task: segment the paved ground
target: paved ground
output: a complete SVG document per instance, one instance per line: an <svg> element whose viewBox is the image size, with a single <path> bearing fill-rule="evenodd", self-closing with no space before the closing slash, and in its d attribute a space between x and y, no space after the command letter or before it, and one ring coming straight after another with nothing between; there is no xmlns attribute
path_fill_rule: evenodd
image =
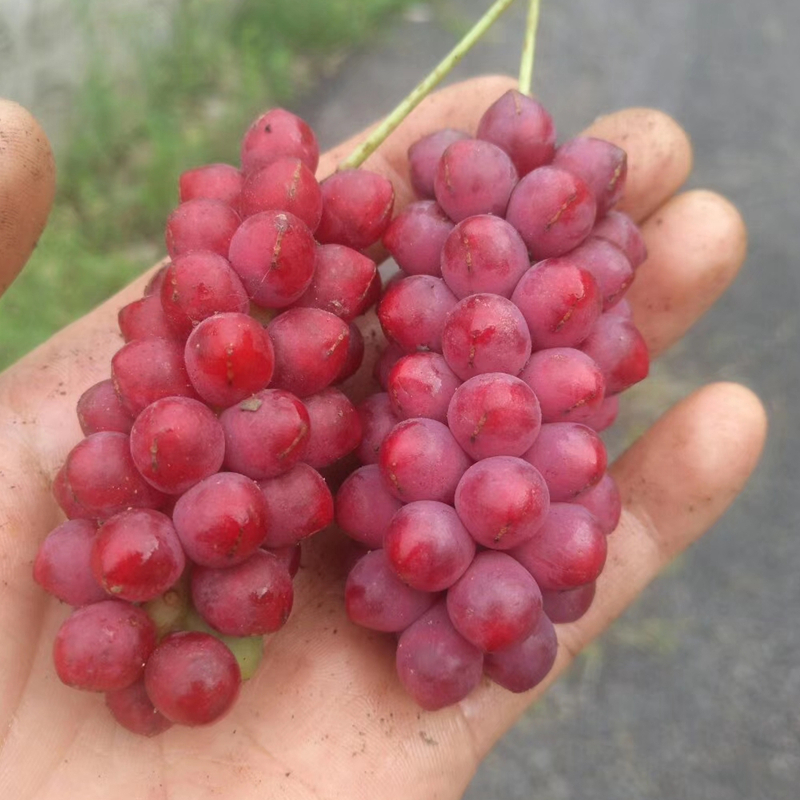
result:
<svg viewBox="0 0 800 800"><path fill-rule="evenodd" d="M693 185L710 187L731 197L744 212L751 231L750 257L742 278L700 325L656 367L653 379L626 404L632 426L649 422L680 397L708 380L733 379L753 387L765 401L771 417L771 436L761 468L737 504L709 536L651 588L536 710L528 714L492 753L470 787L466 798L561 800L656 800L787 800L800 794L800 515L797 508L798 399L800 392L798 309L798 186L800 182L800 63L796 42L800 27L798 0L678 0L644 3L634 0L562 0L544 3L536 87L565 135L576 131L600 113L630 105L651 105L673 114L689 131L697 148ZM303 110L329 145L389 109L456 40L452 27L426 18L424 5L353 57ZM459 69L458 77L485 72L516 72L523 8L508 15ZM460 0L449 5L464 20L476 19L489 0Z"/></svg>

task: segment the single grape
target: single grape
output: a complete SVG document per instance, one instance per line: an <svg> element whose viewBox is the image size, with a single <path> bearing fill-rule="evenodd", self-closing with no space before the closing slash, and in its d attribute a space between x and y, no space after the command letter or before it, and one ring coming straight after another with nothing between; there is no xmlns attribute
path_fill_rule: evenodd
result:
<svg viewBox="0 0 800 800"><path fill-rule="evenodd" d="M373 377L384 391L387 391L389 375L396 364L408 353L396 343L390 341L385 344L375 362L373 369Z"/></svg>
<svg viewBox="0 0 800 800"><path fill-rule="evenodd" d="M488 108L480 119L476 136L494 143L508 153L521 178L537 167L550 163L555 152L556 132L552 118L542 104L517 90L513 89L506 92Z"/></svg>
<svg viewBox="0 0 800 800"><path fill-rule="evenodd" d="M602 299L598 285L591 273L572 263L569 255L563 257L543 260L524 273L511 296L511 300L519 309L527 323L534 351L556 347L577 347L584 341L602 312Z"/></svg>
<svg viewBox="0 0 800 800"><path fill-rule="evenodd" d="M322 244L342 244L357 250L363 250L381 239L391 221L394 202L394 189L391 182L383 176L365 169L349 169L335 172L321 183L323 202L321 222L316 230L316 239Z"/></svg>
<svg viewBox="0 0 800 800"><path fill-rule="evenodd" d="M118 322L119 328L126 343L137 339L152 338L160 338L180 340L180 336L171 326L163 308L159 295L155 294L143 297L123 306L118 313Z"/></svg>
<svg viewBox="0 0 800 800"><path fill-rule="evenodd" d="M304 120L289 111L279 108L274 108L259 116L249 127L241 142L241 161L243 170L249 172L269 164L281 158L299 158L313 174L317 170L319 159L319 146L314 132Z"/></svg>
<svg viewBox="0 0 800 800"><path fill-rule="evenodd" d="M335 510L337 523L348 536L372 549L382 547L384 534L393 516L402 507L403 503L390 493L383 482L378 464L370 464L353 471L342 484L336 495Z"/></svg>
<svg viewBox="0 0 800 800"><path fill-rule="evenodd" d="M237 473L222 472L210 476L196 484L179 498L173 511L173 519L176 531L186 553L195 564L215 568L222 568L241 563L256 551L264 541L268 533L269 512L266 501L257 484L251 479Z"/></svg>
<svg viewBox="0 0 800 800"><path fill-rule="evenodd" d="M310 423L306 408L298 398L288 392L274 389L266 389L226 410L218 417L224 433L225 447L224 465L230 471L240 473L257 480L275 477L289 470L303 457L309 436Z"/></svg>
<svg viewBox="0 0 800 800"><path fill-rule="evenodd" d="M232 267L241 280L250 298L259 306L266 308L284 308L292 304L306 291L313 277L316 247L312 233L302 220L290 213L278 209L258 213L247 218L238 228L232 238L227 255Z"/></svg>
<svg viewBox="0 0 800 800"><path fill-rule="evenodd" d="M453 585L471 564L475 555L475 543L453 508L446 503L422 500L408 503L398 510L391 519L384 534L383 547L388 562L398 577L411 587L426 592L439 592Z"/></svg>
<svg viewBox="0 0 800 800"><path fill-rule="evenodd" d="M402 356L392 367L387 380L387 390L393 410L398 419L407 419L417 417L425 417L447 423L447 410L454 393L461 383L440 354L429 352L420 352Z"/></svg>
<svg viewBox="0 0 800 800"><path fill-rule="evenodd" d="M239 214L225 202L213 199L194 199L182 203L169 215L166 225L166 248L171 258L194 251L210 251L226 257L233 237L241 222Z"/></svg>
<svg viewBox="0 0 800 800"><path fill-rule="evenodd" d="M500 550L508 550L532 539L539 531L547 517L550 504L548 490L543 477L535 468L522 459L504 456L497 456L481 460L466 470L455 492L455 508L460 518L475 540L485 547Z"/></svg>
<svg viewBox="0 0 800 800"><path fill-rule="evenodd" d="M329 488L323 477L308 464L300 463L280 476L260 481L258 485L266 501L267 508L268 532L263 546L270 549L283 548L294 548L302 540L324 529L334 520L334 502Z"/></svg>
<svg viewBox="0 0 800 800"><path fill-rule="evenodd" d="M408 275L425 274L437 277L441 277L440 256L443 245L454 225L437 203L431 200L423 200L410 204L393 219L383 236L383 244L400 268Z"/></svg>
<svg viewBox="0 0 800 800"><path fill-rule="evenodd" d="M313 233L316 229L322 216L322 194L313 172L298 158L284 158L273 162L266 166L248 173L243 185L241 195L241 212L244 219L262 211L284 211L292 214L303 221Z"/></svg>
<svg viewBox="0 0 800 800"><path fill-rule="evenodd" d="M170 634L162 640L148 661L144 675L146 691L155 708L172 722L189 726L208 724L220 719L233 705L238 695L241 683L241 672L229 648L213 636L200 632L183 631Z"/></svg>
<svg viewBox="0 0 800 800"><path fill-rule="evenodd" d="M442 330L446 316L456 305L457 299L441 278L425 275L412 275L401 279L386 290L379 303L377 312L382 329L389 340L397 344L408 354L420 350L442 352Z"/></svg>
<svg viewBox="0 0 800 800"><path fill-rule="evenodd" d="M242 173L234 166L224 163L212 163L184 171L179 178L179 194L181 203L195 199L212 199L222 201L238 211L238 207L243 181Z"/></svg>
<svg viewBox="0 0 800 800"><path fill-rule="evenodd" d="M533 446L522 457L539 470L547 483L551 500L555 502L571 501L597 484L604 476L607 464L607 454L605 446L596 432L583 423L544 423Z"/></svg>
<svg viewBox="0 0 800 800"><path fill-rule="evenodd" d="M589 511L580 505L571 503L551 503L548 515L535 538L512 550L511 554L532 574L542 591L572 589L595 581L605 565L607 550L606 537L599 523Z"/></svg>
<svg viewBox="0 0 800 800"><path fill-rule="evenodd" d="M66 464L64 464L54 477L51 489L53 497L67 518L68 519L87 519L94 520L95 516L92 512L82 506L75 498L67 481Z"/></svg>
<svg viewBox="0 0 800 800"><path fill-rule="evenodd" d="M215 253L201 251L177 257L167 268L160 292L160 301L171 328L185 339L197 324L209 317L220 312L248 313L249 301L244 286L226 259Z"/></svg>
<svg viewBox="0 0 800 800"><path fill-rule="evenodd" d="M622 506L619 490L615 481L611 475L606 474L595 486L577 497L574 501L591 512L606 535L613 533L620 521Z"/></svg>
<svg viewBox="0 0 800 800"><path fill-rule="evenodd" d="M519 644L533 632L542 613L542 597L536 582L525 568L509 555L499 552L485 551L477 554L460 579L448 589L446 601L449 616L457 631L466 639L484 652L494 652Z"/></svg>
<svg viewBox="0 0 800 800"><path fill-rule="evenodd" d="M114 431L128 434L133 423L133 418L123 406L117 394L111 379L106 379L90 386L81 396L77 403L77 413L80 426L85 436L102 431Z"/></svg>
<svg viewBox="0 0 800 800"><path fill-rule="evenodd" d="M510 297L521 277L530 267L530 261L525 244L513 226L499 217L488 215L476 215L459 222L448 236L441 251L441 274L447 285L459 299L478 293L487 293Z"/></svg>
<svg viewBox="0 0 800 800"><path fill-rule="evenodd" d="M155 627L145 612L132 604L119 600L105 600L78 608L62 624L56 635L53 650L53 658L58 677L66 685L83 690L105 692L123 689L137 681L156 644Z"/></svg>
<svg viewBox="0 0 800 800"><path fill-rule="evenodd" d="M269 325L267 329L274 348L275 364L272 385L302 398L318 393L334 382L346 362L349 339L349 325L338 317L318 308L292 308L277 316Z"/></svg>
<svg viewBox="0 0 800 800"><path fill-rule="evenodd" d="M401 421L389 432L380 448L379 465L384 482L391 493L404 502L419 500L435 500L445 503L451 503L459 481L471 462L446 426L437 421L423 418Z"/></svg>
<svg viewBox="0 0 800 800"><path fill-rule="evenodd" d="M143 678L139 678L136 682L125 688L105 693L106 704L116 721L126 729L136 734L149 737L155 736L170 728L173 723L165 717L154 707L147 694Z"/></svg>
<svg viewBox="0 0 800 800"><path fill-rule="evenodd" d="M563 258L592 274L596 281L603 299L603 310L607 311L616 305L623 297L634 278L634 271L624 252L615 244L603 238L592 236Z"/></svg>
<svg viewBox="0 0 800 800"><path fill-rule="evenodd" d="M411 145L408 150L408 161L410 173L410 178L413 189L420 198L433 198L435 194L434 183L437 166L442 155L449 145L456 141L472 138L466 131L450 128L444 128L422 137Z"/></svg>
<svg viewBox="0 0 800 800"><path fill-rule="evenodd" d="M294 578L298 572L301 564L302 552L300 544L296 545L276 548L270 548L264 547L263 549L277 558L280 563L286 568L289 573L290 577Z"/></svg>
<svg viewBox="0 0 800 800"><path fill-rule="evenodd" d="M637 328L632 322L618 315L605 314L600 317L592 331L581 346L581 350L596 362L602 372L606 385L606 392L610 395L619 393L646 378L649 371L649 354L646 342Z"/></svg>
<svg viewBox="0 0 800 800"><path fill-rule="evenodd" d="M479 649L464 639L454 628L448 616L444 602L439 602L408 627L400 636L396 653L396 667L401 683L418 705L427 710L436 710L456 703L465 698L480 682L483 666L483 656Z"/></svg>
<svg viewBox="0 0 800 800"><path fill-rule="evenodd" d="M362 433L361 443L356 449L356 454L362 464L377 464L382 443L388 434L400 420L394 413L388 393L382 392L371 395L356 407L361 421Z"/></svg>
<svg viewBox="0 0 800 800"><path fill-rule="evenodd" d="M447 424L459 444L472 459L477 460L492 456L522 456L531 446L537 438L541 424L541 413L538 400L529 386L519 379L504 373L485 373L466 380L454 393L447 412Z"/></svg>
<svg viewBox="0 0 800 800"><path fill-rule="evenodd" d="M446 317L441 337L443 355L449 366L463 381L480 374L503 372L516 376L525 365L531 353L531 339L527 324L519 309L509 300L498 295L484 293L469 296L460 301Z"/></svg>
<svg viewBox="0 0 800 800"><path fill-rule="evenodd" d="M367 297L377 270L375 262L371 259L355 250L338 244L320 245L316 251L314 274L309 287L294 305L298 307L316 308L331 313L349 323L366 310Z"/></svg>
<svg viewBox="0 0 800 800"><path fill-rule="evenodd" d="M310 418L310 433L303 461L316 469L321 469L334 463L355 450L361 442L362 436L361 420L357 411L346 395L336 389L328 388L306 398L304 402Z"/></svg>
<svg viewBox="0 0 800 800"><path fill-rule="evenodd" d="M40 545L34 562L33 571L34 580L48 592L67 604L78 607L108 599L108 595L95 579L91 570L91 553L97 529L96 522L84 519L75 519L64 522L52 530Z"/></svg>
<svg viewBox="0 0 800 800"><path fill-rule="evenodd" d="M627 173L627 157L625 151L608 141L594 137L576 137L565 142L558 147L553 158L553 165L567 170L581 178L589 187L597 200L597 215L600 219L620 200L624 191Z"/></svg>
<svg viewBox="0 0 800 800"><path fill-rule="evenodd" d="M532 388L540 402L543 422L582 421L592 416L599 408L605 396L605 382L599 366L584 352L571 348L552 348L534 353L519 376L524 381Z"/></svg>
<svg viewBox="0 0 800 800"><path fill-rule="evenodd" d="M273 555L263 550L258 550L245 561L225 569L214 569L198 566L192 571L191 590L194 607L208 624L221 633L233 636L245 636L262 635L276 631L284 625L291 611L293 600L292 580L285 566Z"/></svg>
<svg viewBox="0 0 800 800"><path fill-rule="evenodd" d="M507 690L517 693L526 692L538 685L549 673L557 656L558 642L552 621L543 612L532 634L517 644L498 652L486 654L484 661L484 672L493 681Z"/></svg>
<svg viewBox="0 0 800 800"><path fill-rule="evenodd" d="M143 479L132 458L129 436L116 432L100 432L88 436L75 446L66 458L63 474L63 490L72 503L76 503L92 519L105 519L128 508L161 508L166 502L166 496Z"/></svg>
<svg viewBox="0 0 800 800"><path fill-rule="evenodd" d="M125 410L134 417L138 416L145 408L157 400L168 397L182 397L197 398L185 367L183 343L171 340L154 338L131 341L122 347L113 357L111 363L112 380Z"/></svg>
<svg viewBox="0 0 800 800"><path fill-rule="evenodd" d="M398 578L389 563L383 550L379 549L365 554L349 572L345 588L345 607L350 620L363 627L386 632L400 632L407 628L432 606L437 595L412 588Z"/></svg>
<svg viewBox="0 0 800 800"><path fill-rule="evenodd" d="M621 317L630 321L633 321L633 309L630 303L627 299L623 298L609 309L609 313Z"/></svg>
<svg viewBox="0 0 800 800"><path fill-rule="evenodd" d="M518 175L513 163L505 152L490 142L478 139L463 139L450 144L439 159L434 181L435 200L454 222L459 222L471 216L482 214L505 215L511 194L518 181Z"/></svg>
<svg viewBox="0 0 800 800"><path fill-rule="evenodd" d="M602 219L598 221L592 231L592 235L612 242L622 249L634 270L638 268L647 258L647 248L641 233L634 221L626 213L612 210Z"/></svg>
<svg viewBox="0 0 800 800"><path fill-rule="evenodd" d="M585 240L589 235L594 224L596 213L596 202L588 186L579 178L564 170L550 166L542 166L528 173L516 186L508 203L506 218L519 232L534 260L538 260L566 254Z"/></svg>
<svg viewBox="0 0 800 800"><path fill-rule="evenodd" d="M226 408L266 388L273 376L275 360L273 345L269 335L259 322L245 313L221 313L202 320L189 336L185 348L186 371L197 393L209 405Z"/></svg>
<svg viewBox="0 0 800 800"><path fill-rule="evenodd" d="M130 509L122 512L105 521L97 532L91 554L91 568L96 581L112 596L133 602L143 602L151 600L165 592L177 582L184 570L186 562L183 549L169 517L162 513L149 509Z"/></svg>
<svg viewBox="0 0 800 800"><path fill-rule="evenodd" d="M157 401L146 408L137 418L131 431L130 442L131 454L138 470L148 483L167 494L181 494L203 479L217 472L222 465L225 452L225 436L221 425L211 410L199 401L183 397L169 397Z"/></svg>
<svg viewBox="0 0 800 800"><path fill-rule="evenodd" d="M592 582L576 588L559 591L543 591L543 608L548 618L554 623L558 624L574 622L582 617L589 609L596 593L596 583Z"/></svg>

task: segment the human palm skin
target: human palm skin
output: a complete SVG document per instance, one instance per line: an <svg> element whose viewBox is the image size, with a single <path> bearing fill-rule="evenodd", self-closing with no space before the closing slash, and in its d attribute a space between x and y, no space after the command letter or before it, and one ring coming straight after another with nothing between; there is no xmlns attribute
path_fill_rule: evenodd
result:
<svg viewBox="0 0 800 800"><path fill-rule="evenodd" d="M206 728L174 728L151 740L134 736L115 724L99 695L72 690L60 684L51 662L52 638L69 611L32 581L32 565L39 543L63 518L49 491L52 477L81 435L75 413L75 401L89 385L109 376L110 357L121 344L115 317L120 306L141 294L145 277L57 335L0 377L0 796L14 800L123 797L127 800L226 798L446 799L460 797L483 756L526 708L538 699L584 646L608 626L672 557L701 535L729 507L758 460L767 426L761 404L747 389L731 384L711 385L695 393L665 415L612 467L625 504L620 526L609 539L609 554L592 609L577 623L558 626L559 656L548 681L525 695L513 695L487 682L459 705L434 713L420 711L403 691L394 673L394 639L350 625L342 607L347 553L337 532L325 532L304 546L304 563L295 583L295 607L286 627L267 640L263 663L228 717ZM594 123L588 131L621 145L629 154L628 188L622 207L642 224L650 255L628 294L638 324L654 358L675 342L729 285L744 260L746 236L739 214L725 199L704 190L676 194L690 171L691 151L687 137L674 122L659 112L639 109L616 113ZM0 288L7 286L24 263L45 220L52 194L52 166L46 140L26 112L12 104L0 104L0 133L6 133L0 157ZM508 78L490 77L459 84L427 99L366 165L394 181L398 210L412 198L405 159L407 146L421 135L445 126L474 129L483 110L513 84ZM322 157L319 174L328 174L352 147L351 141ZM366 391L366 379L350 382L354 395ZM374 349L378 334L366 339Z"/></svg>

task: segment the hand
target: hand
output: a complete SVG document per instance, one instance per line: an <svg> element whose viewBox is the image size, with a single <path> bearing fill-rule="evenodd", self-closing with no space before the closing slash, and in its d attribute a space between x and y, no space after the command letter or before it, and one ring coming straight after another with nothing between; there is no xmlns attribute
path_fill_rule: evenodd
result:
<svg viewBox="0 0 800 800"><path fill-rule="evenodd" d="M109 376L110 355L122 344L116 329L116 310L142 293L144 278L60 333L0 377L0 692L0 784L2 795L16 800L68 798L301 798L443 799L460 797L481 759L528 705L537 700L583 647L602 632L673 557L706 531L733 501L760 457L766 424L761 404L748 390L730 383L707 386L672 409L613 466L625 502L622 522L609 541L609 556L591 611L575 624L557 626L561 651L548 681L526 695L513 695L486 682L462 704L436 713L421 712L406 695L394 675L394 640L349 625L343 610L341 549L334 534L324 534L304 549L304 566L296 579L296 606L287 626L267 642L263 664L227 718L207 728L174 728L153 740L133 737L114 723L100 696L68 689L59 682L51 662L51 642L68 609L47 595L32 580L32 563L39 543L62 518L50 494L50 480L80 435L75 413L76 399L87 386ZM727 201L705 190L674 195L690 171L690 144L676 123L657 111L629 110L598 120L589 130L626 148L630 167L624 209L642 224L650 254L630 292L636 320L655 357L678 340L732 281L745 256L745 231L739 215ZM474 129L483 110L512 83L507 78L484 78L450 88L427 100L366 164L394 181L400 207L411 198L405 156L408 145L421 135L446 125ZM44 179L26 194L0 192L0 237L0 288L8 284L22 264L50 203L50 183ZM47 143L16 137L0 153L0 185L14 187L16 169L47 170ZM329 173L352 146L350 142L323 156L319 174ZM20 109L3 107L0 120L5 129L27 119Z"/></svg>

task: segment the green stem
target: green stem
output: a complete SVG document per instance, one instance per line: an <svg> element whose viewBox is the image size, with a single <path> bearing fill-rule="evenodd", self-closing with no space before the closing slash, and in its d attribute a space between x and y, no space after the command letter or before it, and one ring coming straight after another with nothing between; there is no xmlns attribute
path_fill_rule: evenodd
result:
<svg viewBox="0 0 800 800"><path fill-rule="evenodd" d="M539 20L540 0L530 0L529 10L522 55L519 80L519 90L521 94L531 96L537 27Z"/></svg>
<svg viewBox="0 0 800 800"><path fill-rule="evenodd" d="M359 167L383 142L400 124L408 115L454 67L514 0L497 0L483 16L428 76L421 81L411 92L378 126L370 135L350 156L340 163L339 170Z"/></svg>

